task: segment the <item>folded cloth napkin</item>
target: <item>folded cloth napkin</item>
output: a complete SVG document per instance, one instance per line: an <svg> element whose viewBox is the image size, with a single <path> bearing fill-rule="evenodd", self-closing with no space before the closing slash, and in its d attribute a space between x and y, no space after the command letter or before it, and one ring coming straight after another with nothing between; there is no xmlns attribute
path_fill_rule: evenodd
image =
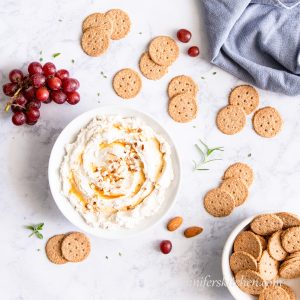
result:
<svg viewBox="0 0 300 300"><path fill-rule="evenodd" d="M202 0L203 10L208 37L210 57L212 63L245 81L264 89L289 95L296 95L300 94L300 0L288 0Z"/></svg>

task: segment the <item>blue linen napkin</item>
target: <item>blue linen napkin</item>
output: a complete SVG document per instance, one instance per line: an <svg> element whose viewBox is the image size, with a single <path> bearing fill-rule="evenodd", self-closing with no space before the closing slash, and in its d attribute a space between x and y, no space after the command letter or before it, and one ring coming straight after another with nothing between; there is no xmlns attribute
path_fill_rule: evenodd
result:
<svg viewBox="0 0 300 300"><path fill-rule="evenodd" d="M243 80L260 88L290 95L300 95L300 0L202 0L204 17L208 36L209 49L211 62L216 65Z"/></svg>

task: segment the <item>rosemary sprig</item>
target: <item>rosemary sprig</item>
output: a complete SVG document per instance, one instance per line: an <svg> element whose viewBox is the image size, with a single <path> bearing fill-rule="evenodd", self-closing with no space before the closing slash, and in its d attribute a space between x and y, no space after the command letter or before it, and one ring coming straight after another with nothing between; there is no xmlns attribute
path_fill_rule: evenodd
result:
<svg viewBox="0 0 300 300"><path fill-rule="evenodd" d="M206 168L206 164L207 164L214 161L223 160L219 158L211 158L210 160L210 156L216 151L224 151L224 147L219 147L209 148L203 141L199 139L201 146L199 144L195 144L195 146L198 150L201 155L201 159L199 162L193 161L194 165L194 170L201 171L205 171L210 169ZM202 149L203 147L204 149L204 150Z"/></svg>

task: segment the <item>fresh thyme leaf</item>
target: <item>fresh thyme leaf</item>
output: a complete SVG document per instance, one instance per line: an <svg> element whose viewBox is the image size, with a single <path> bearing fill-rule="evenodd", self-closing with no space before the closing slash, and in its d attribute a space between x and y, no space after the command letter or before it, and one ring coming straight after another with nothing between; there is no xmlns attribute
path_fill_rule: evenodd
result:
<svg viewBox="0 0 300 300"><path fill-rule="evenodd" d="M55 53L51 56L54 58L55 58L61 55L61 53Z"/></svg>
<svg viewBox="0 0 300 300"><path fill-rule="evenodd" d="M120 256L122 256L122 253L120 252L117 254Z"/></svg>
<svg viewBox="0 0 300 300"><path fill-rule="evenodd" d="M196 128L196 126L194 125L191 127Z"/></svg>
<svg viewBox="0 0 300 300"><path fill-rule="evenodd" d="M58 19L59 22L62 22L62 19Z"/></svg>
<svg viewBox="0 0 300 300"><path fill-rule="evenodd" d="M28 236L31 237L34 235L38 238L41 239L43 239L43 236L41 232L39 232L43 229L44 223L39 223L35 225L33 225L25 226L25 228L30 230L33 232Z"/></svg>
<svg viewBox="0 0 300 300"><path fill-rule="evenodd" d="M99 91L97 94L98 98L100 95Z"/></svg>
<svg viewBox="0 0 300 300"><path fill-rule="evenodd" d="M42 55L42 50L38 53L41 55Z"/></svg>
<svg viewBox="0 0 300 300"><path fill-rule="evenodd" d="M249 152L248 157L251 157L253 155L250 153Z"/></svg>
<svg viewBox="0 0 300 300"><path fill-rule="evenodd" d="M209 146L201 140L199 138L199 141L203 147L204 149L203 151L202 147L198 144L195 144L195 146L201 155L201 159L198 163L195 161L193 161L194 165L194 170L204 171L205 170L209 170L209 169L204 167L206 164L214 161L223 160L219 158L215 158L209 159L208 158L213 152L218 151L224 151L224 149L223 147L219 147L209 148Z"/></svg>
<svg viewBox="0 0 300 300"><path fill-rule="evenodd" d="M70 61L73 63L75 63L75 60L73 59Z"/></svg>
<svg viewBox="0 0 300 300"><path fill-rule="evenodd" d="M108 259L108 256L105 256L106 259Z"/></svg>
<svg viewBox="0 0 300 300"><path fill-rule="evenodd" d="M201 79L205 79L206 78L202 76Z"/></svg>
<svg viewBox="0 0 300 300"><path fill-rule="evenodd" d="M137 33L141 35L143 33L141 32Z"/></svg>
<svg viewBox="0 0 300 300"><path fill-rule="evenodd" d="M218 73L216 72L211 73L214 75L215 75Z"/></svg>
<svg viewBox="0 0 300 300"><path fill-rule="evenodd" d="M42 62L43 60L42 56L40 59L39 57L39 61Z"/></svg>

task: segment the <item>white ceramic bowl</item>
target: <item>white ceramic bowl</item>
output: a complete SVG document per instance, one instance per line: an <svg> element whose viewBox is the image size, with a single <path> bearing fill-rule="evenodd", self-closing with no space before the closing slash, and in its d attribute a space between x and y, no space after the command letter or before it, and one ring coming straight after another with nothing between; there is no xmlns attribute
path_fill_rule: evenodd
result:
<svg viewBox="0 0 300 300"><path fill-rule="evenodd" d="M235 283L233 274L231 271L229 263L229 259L233 251L233 245L235 240L237 236L241 231L246 230L249 226L251 222L256 216L253 216L246 219L239 224L235 228L231 233L228 238L223 249L222 260L222 268L223 278L229 291L233 297L237 300L257 300L257 297L244 293ZM300 297L300 279L286 280L280 278L280 282L284 283L290 286L296 292L297 298Z"/></svg>
<svg viewBox="0 0 300 300"><path fill-rule="evenodd" d="M141 233L160 221L167 213L174 203L179 189L181 177L181 171L179 157L174 143L171 137L160 123L150 116L142 112L125 107L115 106L105 106L83 113L68 124L58 137L54 145L50 156L49 163L48 173L50 189L53 197L58 207L63 214L70 222L81 230L98 237L113 239L127 238ZM130 229L108 230L109 229L94 228L86 224L82 217L75 210L67 199L61 194L61 184L59 174L60 165L65 154L65 145L73 142L81 128L87 125L96 115L112 115L131 116L140 118L148 125L153 128L156 132L164 137L170 145L172 153L171 158L173 163L174 173L174 179L168 189L166 195L165 200L156 214L140 222L137 227Z"/></svg>

